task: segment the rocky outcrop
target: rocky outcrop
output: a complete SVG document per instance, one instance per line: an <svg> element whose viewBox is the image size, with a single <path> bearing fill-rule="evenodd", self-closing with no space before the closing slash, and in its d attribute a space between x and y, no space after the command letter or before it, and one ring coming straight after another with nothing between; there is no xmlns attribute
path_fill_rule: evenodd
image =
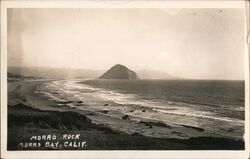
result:
<svg viewBox="0 0 250 159"><path fill-rule="evenodd" d="M122 65L118 64L117 64L107 71L101 76L100 75L100 79L131 79L136 80L134 79L139 79L138 75L133 71Z"/></svg>

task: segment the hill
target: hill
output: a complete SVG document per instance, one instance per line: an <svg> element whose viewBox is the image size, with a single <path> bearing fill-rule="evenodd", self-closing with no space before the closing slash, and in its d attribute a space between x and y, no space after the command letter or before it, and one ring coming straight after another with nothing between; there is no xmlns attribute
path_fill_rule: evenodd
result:
<svg viewBox="0 0 250 159"><path fill-rule="evenodd" d="M125 66L118 64L114 66L107 71L101 76L100 75L100 79L131 79L136 80L134 79L139 79L138 75L133 71L129 69Z"/></svg>
<svg viewBox="0 0 250 159"><path fill-rule="evenodd" d="M142 79L180 79L177 77L173 77L175 76L170 75L167 73L161 71L145 70L138 70L137 73L140 77Z"/></svg>

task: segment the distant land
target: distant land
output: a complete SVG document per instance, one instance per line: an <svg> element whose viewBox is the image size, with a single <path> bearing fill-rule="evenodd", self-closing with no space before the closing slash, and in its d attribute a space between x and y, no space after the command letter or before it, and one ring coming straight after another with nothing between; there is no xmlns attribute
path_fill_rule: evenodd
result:
<svg viewBox="0 0 250 159"><path fill-rule="evenodd" d="M144 70L139 70L135 72L137 73L137 75L142 79L180 79L177 77L172 76L167 73L160 71Z"/></svg>
<svg viewBox="0 0 250 159"><path fill-rule="evenodd" d="M41 67L15 67L9 66L7 72L11 75L19 75L27 77L31 77L48 78L62 79L79 78L98 78L106 72L108 70L101 70L81 69L65 68L61 68ZM180 79L180 78L172 76L164 72L151 70L134 70L139 78L142 79Z"/></svg>
<svg viewBox="0 0 250 159"><path fill-rule="evenodd" d="M32 77L49 78L61 79L80 78L96 78L100 76L103 71L97 70L81 69L63 68L59 68L41 67L8 67L8 68L7 72L12 74Z"/></svg>
<svg viewBox="0 0 250 159"><path fill-rule="evenodd" d="M117 64L111 68L107 71L101 76L100 77L99 79L128 79L132 80L139 79L138 75L133 71L127 68L127 67L120 64Z"/></svg>

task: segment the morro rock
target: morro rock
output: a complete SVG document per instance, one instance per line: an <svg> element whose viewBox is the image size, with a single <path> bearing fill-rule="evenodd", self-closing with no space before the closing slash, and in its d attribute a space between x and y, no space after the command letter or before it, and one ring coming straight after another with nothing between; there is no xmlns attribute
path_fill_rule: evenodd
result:
<svg viewBox="0 0 250 159"><path fill-rule="evenodd" d="M101 79L134 79L132 80L136 79L139 79L138 75L133 71L122 65L118 64L114 66L104 73L100 78Z"/></svg>

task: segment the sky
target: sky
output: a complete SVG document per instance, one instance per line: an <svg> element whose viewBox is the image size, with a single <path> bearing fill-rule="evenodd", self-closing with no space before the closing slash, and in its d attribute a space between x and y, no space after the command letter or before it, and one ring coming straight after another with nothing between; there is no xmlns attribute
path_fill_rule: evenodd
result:
<svg viewBox="0 0 250 159"><path fill-rule="evenodd" d="M49 9L34 9L16 8L14 9L8 9L8 66L25 66L48 67L77 68L103 70L108 69L117 63L122 64L133 70L138 70L145 69L165 72L173 76L198 79L244 79L244 9L174 9L156 8L152 9L148 8L113 8Z"/></svg>

